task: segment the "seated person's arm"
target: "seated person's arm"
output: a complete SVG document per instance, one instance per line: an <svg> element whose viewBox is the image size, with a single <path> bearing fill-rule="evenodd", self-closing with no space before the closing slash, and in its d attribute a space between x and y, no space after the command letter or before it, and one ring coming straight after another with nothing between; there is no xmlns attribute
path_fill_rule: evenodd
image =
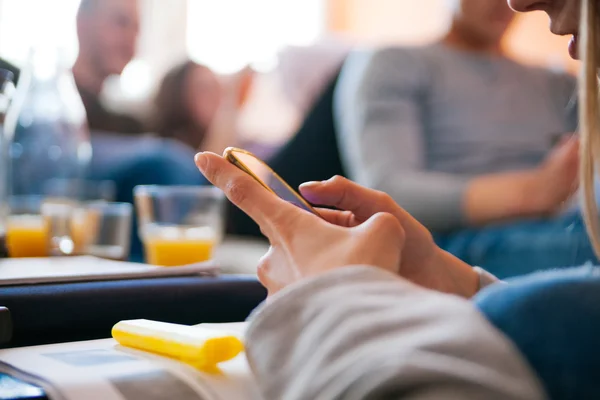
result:
<svg viewBox="0 0 600 400"><path fill-rule="evenodd" d="M238 145L239 137L239 120L250 90L253 78L253 71L247 67L232 77L223 85L219 107L211 123L208 127L206 136L199 150L213 152L217 154L222 154L227 147L234 147Z"/></svg>
<svg viewBox="0 0 600 400"><path fill-rule="evenodd" d="M468 301L420 288L382 270L356 267L339 270L292 286L277 294L253 316L246 340L247 355L258 382L266 398L279 399L482 399L541 399L543 395L537 379L513 345L487 322Z"/></svg>
<svg viewBox="0 0 600 400"><path fill-rule="evenodd" d="M427 95L427 69L423 62L409 52L390 51L382 50L369 57L362 55L352 57L345 67L336 95L336 110L342 155L353 179L364 185L387 192L403 207L432 231L444 231L467 225L478 225L520 217L541 215L550 212L555 205L553 198L537 188L541 170L528 171L482 176L472 179L457 175L425 171L427 147L424 123L427 117L424 100Z"/></svg>

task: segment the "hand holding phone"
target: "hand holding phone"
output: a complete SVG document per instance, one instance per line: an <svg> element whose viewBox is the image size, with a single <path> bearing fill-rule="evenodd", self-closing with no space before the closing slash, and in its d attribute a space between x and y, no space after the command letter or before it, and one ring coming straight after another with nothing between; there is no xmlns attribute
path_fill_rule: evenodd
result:
<svg viewBox="0 0 600 400"><path fill-rule="evenodd" d="M256 222L271 244L269 251L259 262L257 270L258 278L271 295L295 282L352 265L367 265L398 273L404 240L403 230L398 220L392 215L379 213L352 227L339 226L316 214L310 204L286 184L269 168L263 169L253 164L257 158L245 152L237 153L230 150L223 157L210 153L199 153L195 159L197 166L210 182L224 191L229 200ZM300 209L279 197L290 198ZM285 187L283 192L278 190ZM278 196L273 195L278 191Z"/></svg>

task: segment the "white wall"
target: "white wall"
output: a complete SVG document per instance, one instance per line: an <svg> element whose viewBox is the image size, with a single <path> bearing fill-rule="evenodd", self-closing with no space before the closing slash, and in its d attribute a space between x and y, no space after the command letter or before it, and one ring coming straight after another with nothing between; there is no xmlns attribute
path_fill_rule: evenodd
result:
<svg viewBox="0 0 600 400"><path fill-rule="evenodd" d="M341 15L338 19L341 31L350 38L359 42L378 45L391 43L420 44L428 42L440 36L446 28L449 20L449 11L445 4L447 0L327 0L333 2ZM569 38L553 36L548 30L548 17L542 12L536 13L520 14L506 39L506 48L509 53L522 62L544 66L561 66L571 71L577 70L577 63L569 59L567 45Z"/></svg>

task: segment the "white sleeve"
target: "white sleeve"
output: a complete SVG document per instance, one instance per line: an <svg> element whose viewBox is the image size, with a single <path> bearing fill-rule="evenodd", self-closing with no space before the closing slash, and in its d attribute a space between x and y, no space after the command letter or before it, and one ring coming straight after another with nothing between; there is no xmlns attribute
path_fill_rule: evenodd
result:
<svg viewBox="0 0 600 400"><path fill-rule="evenodd" d="M289 287L271 298L253 314L246 338L246 354L265 399L308 400L411 399L415 400L444 399L503 399L544 399L544 393L536 377L514 345L490 324L467 300L424 289L384 271L371 267L347 267Z"/></svg>

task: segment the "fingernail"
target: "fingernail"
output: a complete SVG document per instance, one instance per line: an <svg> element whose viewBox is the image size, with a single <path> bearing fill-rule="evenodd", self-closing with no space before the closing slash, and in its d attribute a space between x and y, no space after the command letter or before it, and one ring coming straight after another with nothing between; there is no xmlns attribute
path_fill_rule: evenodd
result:
<svg viewBox="0 0 600 400"><path fill-rule="evenodd" d="M313 188L318 186L323 183L322 182L314 181L309 181L311 182L307 182L300 185L301 188Z"/></svg>
<svg viewBox="0 0 600 400"><path fill-rule="evenodd" d="M204 171L208 161L206 155L202 152L201 152L195 155L195 162L197 166L200 170Z"/></svg>

